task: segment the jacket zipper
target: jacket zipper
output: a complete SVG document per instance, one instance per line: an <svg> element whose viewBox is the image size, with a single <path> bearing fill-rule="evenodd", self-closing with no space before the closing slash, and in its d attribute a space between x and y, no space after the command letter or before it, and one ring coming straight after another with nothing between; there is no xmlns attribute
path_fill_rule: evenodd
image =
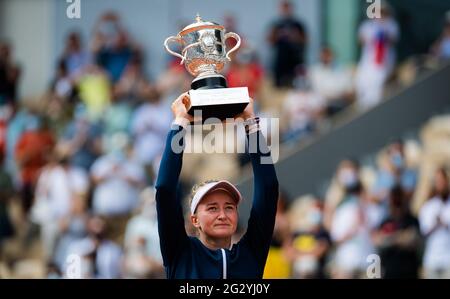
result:
<svg viewBox="0 0 450 299"><path fill-rule="evenodd" d="M227 267L226 262L227 264L226 257L226 253L224 249L221 249L222 255L223 260L222 258L223 273L223 277L221 278L226 279L227 277Z"/></svg>

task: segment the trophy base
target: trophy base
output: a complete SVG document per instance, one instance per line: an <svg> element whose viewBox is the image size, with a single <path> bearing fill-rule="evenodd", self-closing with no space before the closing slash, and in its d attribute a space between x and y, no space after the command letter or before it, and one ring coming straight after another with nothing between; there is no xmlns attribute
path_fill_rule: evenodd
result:
<svg viewBox="0 0 450 299"><path fill-rule="evenodd" d="M205 89L228 88L226 80L223 76L219 75L215 75L217 76L210 76L196 79L191 83L191 87L193 90L204 89Z"/></svg>
<svg viewBox="0 0 450 299"><path fill-rule="evenodd" d="M247 87L239 87L237 88L217 88L193 89L189 91L190 97L190 105L187 109L189 114L194 116L201 111L202 121L203 123L208 119L215 118L221 121L227 118L233 118L244 110L249 103L249 95Z"/></svg>

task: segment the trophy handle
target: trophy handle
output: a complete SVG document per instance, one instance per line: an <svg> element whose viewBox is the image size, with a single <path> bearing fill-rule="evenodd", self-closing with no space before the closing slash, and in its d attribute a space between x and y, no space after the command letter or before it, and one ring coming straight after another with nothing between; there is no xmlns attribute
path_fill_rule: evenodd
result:
<svg viewBox="0 0 450 299"><path fill-rule="evenodd" d="M178 37L174 36L170 36L165 40L164 45L167 51L171 54L182 59L180 63L181 66L184 63L185 59L185 57L178 53L173 51L169 48L169 44L171 41L175 41L181 44L181 39Z"/></svg>
<svg viewBox="0 0 450 299"><path fill-rule="evenodd" d="M226 58L229 60L227 61L231 61L229 55L235 51L240 47L241 43L241 39L239 35L233 32L229 32L224 35L224 45L228 38L234 38L237 42L237 43L231 50L226 53Z"/></svg>

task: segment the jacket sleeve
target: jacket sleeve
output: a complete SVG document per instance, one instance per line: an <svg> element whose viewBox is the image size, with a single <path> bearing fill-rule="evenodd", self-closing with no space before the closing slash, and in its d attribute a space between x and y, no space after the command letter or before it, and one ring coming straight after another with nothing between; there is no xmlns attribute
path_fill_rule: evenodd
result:
<svg viewBox="0 0 450 299"><path fill-rule="evenodd" d="M175 125L169 133L167 137L165 149L161 161L156 184L156 203L161 252L165 266L169 266L176 257L178 253L184 246L188 240L184 224L183 210L181 201L181 197L178 193L178 181L182 166L182 158L184 147L184 140L185 130L180 126Z"/></svg>
<svg viewBox="0 0 450 299"><path fill-rule="evenodd" d="M253 201L246 234L244 235L243 240L248 243L252 250L258 258L265 261L270 244L274 228L278 197L278 182L274 166L272 161L270 152L267 146L264 136L259 131L248 135L250 157L253 169L254 180Z"/></svg>

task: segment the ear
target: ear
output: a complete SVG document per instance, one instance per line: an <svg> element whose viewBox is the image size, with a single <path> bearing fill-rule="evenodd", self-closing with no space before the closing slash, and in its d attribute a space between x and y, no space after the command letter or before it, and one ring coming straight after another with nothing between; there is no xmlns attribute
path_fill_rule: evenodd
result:
<svg viewBox="0 0 450 299"><path fill-rule="evenodd" d="M196 215L192 215L190 216L191 222L192 223L194 227L199 228L200 228L200 224L198 220L198 217Z"/></svg>

